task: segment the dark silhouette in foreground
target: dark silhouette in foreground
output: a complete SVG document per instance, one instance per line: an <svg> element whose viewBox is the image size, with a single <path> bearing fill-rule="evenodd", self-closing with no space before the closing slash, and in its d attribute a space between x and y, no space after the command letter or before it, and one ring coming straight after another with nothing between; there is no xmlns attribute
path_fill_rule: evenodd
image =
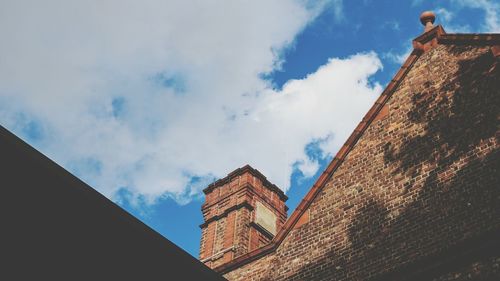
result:
<svg viewBox="0 0 500 281"><path fill-rule="evenodd" d="M213 271L84 183L0 126L0 138L1 220L0 236L1 240L0 254L2 262L0 273L0 280L221 280L226 280Z"/></svg>

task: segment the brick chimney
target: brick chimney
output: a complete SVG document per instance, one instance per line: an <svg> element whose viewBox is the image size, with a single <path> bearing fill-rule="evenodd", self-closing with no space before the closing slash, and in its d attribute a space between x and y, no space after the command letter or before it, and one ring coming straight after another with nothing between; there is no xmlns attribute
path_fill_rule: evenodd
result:
<svg viewBox="0 0 500 281"><path fill-rule="evenodd" d="M284 204L288 198L278 187L270 182L257 170L247 165L232 172L225 177L209 185L204 191L206 197L202 208L204 223L200 225L202 232L200 251L200 260L210 267L214 268L230 261L235 258L269 243L286 221L288 207Z"/></svg>

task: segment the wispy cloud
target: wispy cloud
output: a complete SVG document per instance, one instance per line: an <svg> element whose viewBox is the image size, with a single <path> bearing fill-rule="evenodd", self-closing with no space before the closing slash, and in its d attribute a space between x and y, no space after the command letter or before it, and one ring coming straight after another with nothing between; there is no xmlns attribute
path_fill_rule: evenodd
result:
<svg viewBox="0 0 500 281"><path fill-rule="evenodd" d="M437 17L438 23L442 24L447 32L452 33L488 32L500 32L500 24L499 20L500 4L498 3L486 0L450 0L445 2L440 2L444 6L439 6L434 9ZM484 19L479 30L474 30L470 25L458 23L457 14L465 9L472 9L481 9L484 13ZM410 41L414 38L408 38L408 42L404 44L404 48L399 50L392 50L385 53L380 57L393 63L402 64L409 55L413 49ZM412 6L419 6L424 4L425 0L412 0ZM383 27L389 27L391 23L384 23Z"/></svg>
<svg viewBox="0 0 500 281"><path fill-rule="evenodd" d="M403 64L405 61L409 56L413 49L411 42L408 42L405 44L406 48L401 51L395 51L393 50L382 54L382 58L388 60L393 63L398 64Z"/></svg>
<svg viewBox="0 0 500 281"><path fill-rule="evenodd" d="M450 33L464 33L471 32L471 27L468 25L461 25L456 23L455 20L455 12L442 7L438 7L440 8L435 9L435 12L437 17L443 26L445 26L446 31Z"/></svg>
<svg viewBox="0 0 500 281"><path fill-rule="evenodd" d="M345 19L345 17L343 9L343 0L333 0L331 3L331 5L333 9L335 17L335 19L337 22L344 21Z"/></svg>
<svg viewBox="0 0 500 281"><path fill-rule="evenodd" d="M400 25L398 21L394 20L390 21L387 21L382 24L382 28L388 28L395 31L400 31Z"/></svg>
<svg viewBox="0 0 500 281"><path fill-rule="evenodd" d="M411 0L411 5L414 6L418 6L422 4L425 0Z"/></svg>
<svg viewBox="0 0 500 281"><path fill-rule="evenodd" d="M344 23L346 19L344 11L344 5L343 0L331 0L325 2L324 10L323 12L327 13L332 16L333 20L333 22L338 24L340 23Z"/></svg>
<svg viewBox="0 0 500 281"><path fill-rule="evenodd" d="M464 8L469 9L480 9L484 14L484 21L481 25L481 30L475 30L475 32L493 32L495 33L500 32L500 2L493 0L450 0L438 2L423 0L412 0L412 6L423 6L424 3L429 4L429 9L436 4L438 5L435 11L438 16L438 20L445 24L447 32L470 32L474 30L468 25L461 25L456 23L456 13L463 10Z"/></svg>
<svg viewBox="0 0 500 281"><path fill-rule="evenodd" d="M452 0L453 3L458 5L460 9L461 8L475 8L483 10L485 15L485 19L482 28L481 32L500 32L500 3L496 1L482 0Z"/></svg>
<svg viewBox="0 0 500 281"><path fill-rule="evenodd" d="M279 51L290 44L301 30L328 6L328 2L266 1L237 2L227 1L222 9L207 2L159 1L108 1L88 2L48 1L5 1L0 4L0 119L1 123L32 142L36 135L35 146L105 194L118 200L122 193L152 203L159 198L169 195L182 204L197 195L207 183L246 163L254 165L285 190L289 188L290 176L294 166L311 176L319 166L305 154L304 147L310 142L330 136L320 147L326 155L334 153L382 89L379 84L369 84L368 78L382 66L374 53L360 54L341 59L332 59L304 79L289 81L281 91L274 90L268 81L261 79L261 74L272 71L279 64Z"/></svg>
<svg viewBox="0 0 500 281"><path fill-rule="evenodd" d="M450 22L454 17L454 13L444 8L437 8L435 11L435 12L439 19L445 22Z"/></svg>

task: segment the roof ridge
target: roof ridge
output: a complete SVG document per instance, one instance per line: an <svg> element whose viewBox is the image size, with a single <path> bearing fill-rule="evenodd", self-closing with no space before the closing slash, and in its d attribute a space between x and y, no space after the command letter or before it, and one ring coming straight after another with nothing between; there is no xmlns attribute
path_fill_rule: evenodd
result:
<svg viewBox="0 0 500 281"><path fill-rule="evenodd" d="M237 267L255 260L272 252L279 246L301 217L309 207L331 177L363 134L379 113L395 91L399 84L422 54L439 44L461 43L465 43L469 42L477 44L500 44L500 34L447 34L440 24L416 37L413 41L413 45L414 49L373 105L365 115L361 121L311 188L296 208L280 230L269 244L238 257L227 263L213 269L222 274L226 273Z"/></svg>
<svg viewBox="0 0 500 281"><path fill-rule="evenodd" d="M438 42L441 44L452 44L450 43L461 44L465 43L472 44L500 44L500 33L447 33L442 35L438 37Z"/></svg>
<svg viewBox="0 0 500 281"><path fill-rule="evenodd" d="M269 253L277 248L292 229L299 219L308 208L330 178L343 161L349 152L388 100L401 80L422 53L418 50L414 50L407 59L374 104L361 121L321 175L287 220L281 229L269 244L239 257L227 263L213 269L221 273L225 273L242 264L250 262Z"/></svg>

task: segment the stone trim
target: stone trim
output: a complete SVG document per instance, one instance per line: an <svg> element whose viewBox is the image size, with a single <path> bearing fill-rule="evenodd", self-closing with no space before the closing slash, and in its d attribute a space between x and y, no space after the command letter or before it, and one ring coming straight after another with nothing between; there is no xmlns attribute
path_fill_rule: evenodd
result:
<svg viewBox="0 0 500 281"><path fill-rule="evenodd" d="M245 184L240 188L233 192L228 194L217 201L209 205L202 204L202 210L207 210L211 207L218 204L228 198L239 192L245 191L251 194L260 198L262 203L263 202L269 207L276 211L278 214L286 216L286 212L288 208L285 204L285 212L281 212L283 211L277 209L274 205L268 203L265 197L255 191L252 185L247 183L248 184ZM229 209L233 210L235 206L232 206L227 209L220 215L217 216L219 217L223 217L226 212L230 211ZM242 204L244 203L239 203L241 204L235 205L237 206ZM244 201L248 204L251 204L246 201ZM254 208L252 207L249 209L251 210ZM209 218L207 221L210 220Z"/></svg>
<svg viewBox="0 0 500 281"><path fill-rule="evenodd" d="M244 174L246 172L248 172L261 180L264 186L273 191L284 201L288 201L288 198L281 189L274 184L269 181L261 172L247 164L247 165L237 169L230 173L225 177L216 181L202 191L206 194L210 192L217 187L225 184L230 182L234 177Z"/></svg>
<svg viewBox="0 0 500 281"><path fill-rule="evenodd" d="M219 259L223 257L225 253L232 251L235 252L237 247L234 245L232 246L224 249L214 254L213 255L202 260L199 260L203 263L205 263L209 261L214 261Z"/></svg>
<svg viewBox="0 0 500 281"><path fill-rule="evenodd" d="M258 231L271 240L272 238L273 240L274 235L258 224L253 221L251 221L250 224L250 226L255 228Z"/></svg>
<svg viewBox="0 0 500 281"><path fill-rule="evenodd" d="M201 228L206 227L208 224L219 219L227 216L231 211L239 209L245 207L249 209L249 210L253 210L254 208L246 201L245 201L241 203L230 207L225 210L224 211L224 212L218 215L216 215L208 219L203 223L198 226Z"/></svg>

